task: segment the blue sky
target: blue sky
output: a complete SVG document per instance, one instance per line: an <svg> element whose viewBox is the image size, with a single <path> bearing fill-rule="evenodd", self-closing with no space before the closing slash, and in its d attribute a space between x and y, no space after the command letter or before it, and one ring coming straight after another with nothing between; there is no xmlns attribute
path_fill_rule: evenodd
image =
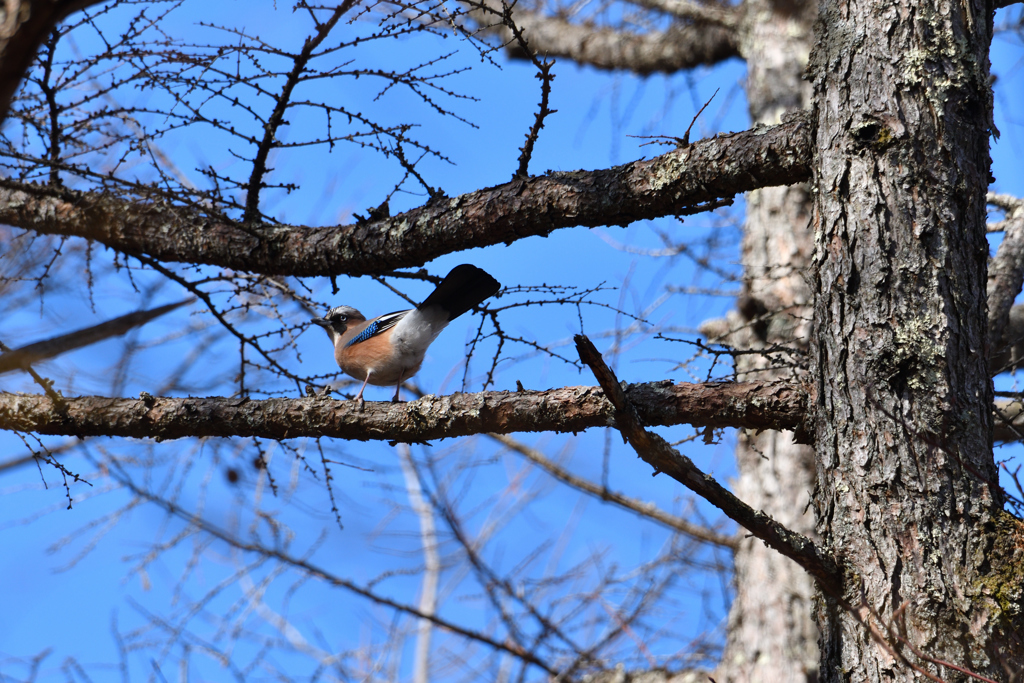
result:
<svg viewBox="0 0 1024 683"><path fill-rule="evenodd" d="M416 520L396 507L407 504L394 448L383 444L328 443L336 494L344 529L335 523L325 491L286 449L265 445L281 490L276 498L247 464L252 456L225 443L172 442L158 445L96 438L66 463L96 485L73 485L71 511L57 472L32 466L0 474L0 529L5 559L0 560L0 598L6 609L0 628L0 680L25 678L29 659L48 649L39 680L85 680L72 659L95 681L118 678L118 647L112 624L123 635L148 623L147 612L179 618L210 642L218 642L217 625L201 611L188 620L186 605L207 596L211 614L247 610L238 587L218 588L250 560L220 543L194 536L152 561L141 563L153 543L171 540L183 525L150 504L122 511L130 497L95 470L105 451L141 461L129 469L139 482L174 489L182 506L201 507L212 525L246 532L254 499L293 529L292 551L360 583L394 568L413 568L420 562ZM504 535L486 550L495 567L507 571L550 536L538 572L556 575L599 553L605 565L635 566L652 558L671 541L665 530L564 489L482 437L413 449L417 459L436 458L454 491L472 530L482 532L501 510ZM660 302L665 285L735 288L695 269L684 257L651 258L628 251L661 248L658 232L735 239L735 213L673 221L643 221L626 228L573 229L444 257L426 265L436 275L467 261L484 268L505 285L608 286L592 300L646 316L651 323L691 329L729 309L728 298L674 296ZM691 138L748 127L741 89L744 67L736 60L686 76L637 78L559 63L554 70L553 109L533 156L531 171L601 168L661 152L633 135L682 135L697 110L718 88L719 94L694 128ZM417 120L418 134L452 161L428 160L420 167L428 182L453 195L508 181L540 97L533 67L497 56L497 67L458 40L409 39L359 46L359 59L381 67L418 64L424 49L455 53L446 63L471 69L445 82L479 101L456 100L451 106L474 126L432 114L406 93L394 92L374 103L367 79L302 96L353 98L383 120ZM295 193L269 192L262 210L283 221L312 225L346 223L380 202L402 172L397 165L369 151L345 145L283 151L273 156L274 180L297 184ZM391 623L391 612L287 572L268 588L267 604L284 611L307 641L334 652L380 642ZM97 322L141 307L141 295L115 270L99 266L95 288L73 287L4 315L3 340L12 346ZM577 473L599 481L606 455L612 487L679 513L690 498L666 477L657 477L615 438L595 429L581 436L522 436ZM995 190L1024 195L1024 72L1020 39L1006 37L993 45L1000 140L993 145ZM714 574L681 572L660 619L669 633L649 654L660 664L702 631L719 625L729 593ZM604 351L611 341L600 334L629 323L601 306L545 306L511 311L502 318L506 331L546 345L567 344L582 325ZM199 41L207 31L195 21L242 22L247 32L290 47L302 41L302 16L253 10L242 2L187 3L169 19L168 31ZM638 335L616 364L621 380L702 380L707 365L677 368L693 349ZM47 363L39 371L58 378L65 394L109 393L112 372L126 340L112 340ZM536 356L524 345L512 345L495 378L495 388L514 390L517 379L530 389L593 383L592 376L556 359ZM166 136L159 144L186 176L200 185L199 166L230 174L241 168L222 137L197 127ZM432 348L417 383L428 393L446 393L461 389L461 359L477 320L466 316L451 326ZM188 681L232 678L196 639L185 656L180 645L130 656L132 680L179 676L178 661L189 661ZM402 298L370 279L340 279L337 296L326 281L303 281L323 305L351 304L372 315L405 307ZM150 389L174 359L186 355L194 341L170 339L139 353L123 383L126 397ZM302 334L285 364L308 375L336 372L324 333L315 328ZM237 362L237 346L229 340L214 343L191 380L210 374L210 395L230 393L234 387L221 380ZM479 594L448 575L442 613L457 621L484 626ZM686 443L683 451L723 482L733 474L730 434L715 444ZM137 337L143 342L171 336L183 325L209 325L209 316L199 305L148 325ZM138 288L154 287L152 303L175 301L186 293L151 273L137 272ZM383 593L414 603L419 581L398 575L379 582ZM323 124L314 115L295 115L280 138L294 141ZM246 678L262 673L257 646L238 646L236 666L253 665ZM27 451L17 436L1 433L0 448L5 460ZM257 388L270 394L295 396L295 385L271 380ZM392 212L422 204L424 195L396 194ZM3 389L35 391L25 378L6 375ZM493 347L486 345L470 376L473 389ZM314 465L320 461L313 443L292 443ZM255 614L239 622L267 634L267 619ZM509 503L528 490L538 496L527 509ZM430 287L397 281L417 301ZM242 486L231 486L223 475L231 467L242 473ZM369 388L368 400L387 400L388 388ZM263 330L257 308L242 323ZM409 647L402 661L388 660L401 673L408 670ZM143 91L131 95L151 104L161 96ZM691 432L678 427L662 433L679 440ZM498 305L527 300L528 294L496 299ZM716 514L699 502L696 509L713 521ZM141 464L149 458L154 464L149 480ZM268 577L266 566L249 576Z"/></svg>

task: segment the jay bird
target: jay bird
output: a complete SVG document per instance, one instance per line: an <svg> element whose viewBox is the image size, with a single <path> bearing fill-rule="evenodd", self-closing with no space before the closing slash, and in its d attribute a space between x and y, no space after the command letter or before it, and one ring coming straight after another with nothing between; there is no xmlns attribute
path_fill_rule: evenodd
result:
<svg viewBox="0 0 1024 683"><path fill-rule="evenodd" d="M413 376L420 368L427 348L450 322L496 293L501 284L483 270L465 263L455 267L426 299L414 309L385 314L368 321L362 313L350 306L339 306L331 309L325 316L312 319L312 323L324 328L334 345L336 362L345 373L363 383L355 399L361 403L364 389L368 383L378 386L397 385L393 403L398 401L401 382Z"/></svg>

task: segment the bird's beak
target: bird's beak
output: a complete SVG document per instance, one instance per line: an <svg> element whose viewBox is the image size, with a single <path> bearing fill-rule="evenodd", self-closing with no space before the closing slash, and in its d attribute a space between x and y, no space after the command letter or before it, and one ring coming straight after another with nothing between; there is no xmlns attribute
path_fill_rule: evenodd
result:
<svg viewBox="0 0 1024 683"><path fill-rule="evenodd" d="M328 328L332 325L326 319L318 317L311 319L311 322L316 325L326 328Z"/></svg>

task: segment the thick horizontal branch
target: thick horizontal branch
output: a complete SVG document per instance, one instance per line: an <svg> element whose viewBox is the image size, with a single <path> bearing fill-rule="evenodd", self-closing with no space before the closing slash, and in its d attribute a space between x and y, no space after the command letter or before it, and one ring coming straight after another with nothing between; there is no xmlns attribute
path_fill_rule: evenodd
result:
<svg viewBox="0 0 1024 683"><path fill-rule="evenodd" d="M674 449L661 437L644 429L641 423L642 418L612 372L588 338L578 334L575 339L581 361L589 366L615 408L616 426L641 458L655 469L655 473L665 473L702 497L775 550L792 559L814 577L826 594L837 596L841 594L842 574L834 559L806 537L790 530L762 511L752 508L694 465L691 460Z"/></svg>
<svg viewBox="0 0 1024 683"><path fill-rule="evenodd" d="M613 410L599 387L568 387L544 391L461 393L445 396L427 396L406 404L367 402L361 412L357 403L322 397L297 399L161 398L147 396L137 399L93 397L67 398L61 407L43 395L0 394L0 429L51 435L104 436L168 439L191 437L261 437L271 439L310 437L418 442L483 433L542 432L573 432L613 425ZM628 386L627 393L648 425L692 424L698 426L801 430L806 413L804 390L797 387L765 383L674 384L663 382Z"/></svg>
<svg viewBox="0 0 1024 683"><path fill-rule="evenodd" d="M302 276L378 274L405 267L416 267L444 254L516 240L574 226L627 225L635 221L688 212L703 205L759 187L790 184L810 178L810 129L802 114L785 123L702 140L653 158L602 170L552 173L458 196L437 198L424 206L393 217L345 226L319 228L279 225L246 226L208 217L199 209L158 202L131 202L110 195L64 191L6 180L0 182L0 222L41 233L80 236L129 254L144 254L161 261L196 263L267 274Z"/></svg>
<svg viewBox="0 0 1024 683"><path fill-rule="evenodd" d="M566 387L544 391L460 393L444 396L429 396L407 403L367 402L363 411L354 402L322 397L293 399L281 398L257 400L217 397L195 398L144 397L137 399L88 396L65 398L59 406L46 395L0 393L0 429L42 434L86 437L97 436L167 439L194 437L257 437L273 439L308 437L416 442L485 433L544 432L579 432L594 427L616 427L614 411L600 387ZM692 425L696 427L794 430L800 443L814 440L807 419L807 396L803 386L769 382L682 384L659 382L626 385L625 393L646 426ZM1014 429L1024 432L1020 411L1003 405L996 415L996 440L1023 440Z"/></svg>
<svg viewBox="0 0 1024 683"><path fill-rule="evenodd" d="M668 30L639 33L609 28L600 29L576 24L563 19L516 11L513 17L523 30L531 48L535 53L547 57L565 57L577 63L609 70L623 70L643 75L659 72L672 73L702 65L712 65L739 55L738 39L735 30L718 25L689 25L672 28ZM508 48L512 57L525 57L523 52L513 41Z"/></svg>

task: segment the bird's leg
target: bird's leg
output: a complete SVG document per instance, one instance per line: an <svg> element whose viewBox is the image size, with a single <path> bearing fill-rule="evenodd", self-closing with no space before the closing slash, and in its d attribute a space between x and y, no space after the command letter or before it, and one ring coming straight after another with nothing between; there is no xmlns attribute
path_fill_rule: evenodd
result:
<svg viewBox="0 0 1024 683"><path fill-rule="evenodd" d="M353 400L357 401L359 404L360 411L364 408L365 402L363 398L363 393L367 384L369 379L372 372L371 370L367 370L366 377L357 395Z"/></svg>
<svg viewBox="0 0 1024 683"><path fill-rule="evenodd" d="M399 395L402 381L402 377L400 376L396 385L396 389L395 394L392 400L392 403L396 403L399 402Z"/></svg>

